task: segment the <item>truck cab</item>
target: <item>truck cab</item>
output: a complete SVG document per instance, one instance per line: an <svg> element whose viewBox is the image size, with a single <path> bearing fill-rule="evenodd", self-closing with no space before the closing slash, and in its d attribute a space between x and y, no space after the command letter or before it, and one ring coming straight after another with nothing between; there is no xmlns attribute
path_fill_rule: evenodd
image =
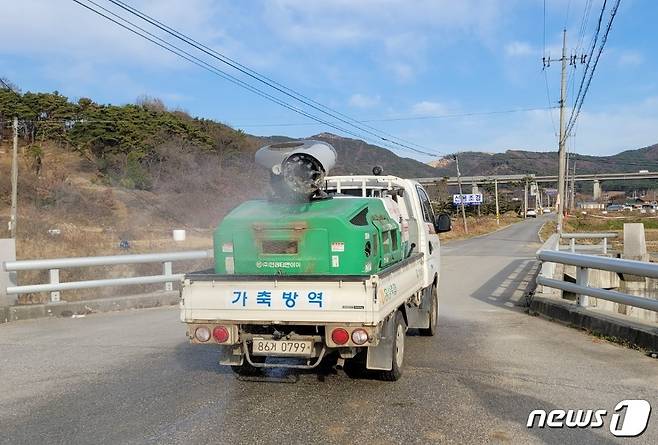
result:
<svg viewBox="0 0 658 445"><path fill-rule="evenodd" d="M402 232L402 239L407 240L410 252L406 253L419 252L423 254L423 275L422 279L423 287L428 287L434 283L438 283L440 271L440 243L437 231L437 218L434 214L428 193L417 181L390 176L364 175L362 176L330 176L326 178L326 191L330 194L336 196L355 196L380 198L391 207L400 209L392 212L398 214Z"/></svg>

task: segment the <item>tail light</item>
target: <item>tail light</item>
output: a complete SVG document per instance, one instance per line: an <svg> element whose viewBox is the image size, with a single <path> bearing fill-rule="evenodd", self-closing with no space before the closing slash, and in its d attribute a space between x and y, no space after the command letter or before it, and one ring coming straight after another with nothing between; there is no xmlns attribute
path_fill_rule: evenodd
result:
<svg viewBox="0 0 658 445"><path fill-rule="evenodd" d="M211 333L209 328L205 326L201 326L196 328L194 335L196 339L200 342L207 342L211 337Z"/></svg>
<svg viewBox="0 0 658 445"><path fill-rule="evenodd" d="M213 329L213 330L212 334L215 340L219 343L223 343L227 342L230 336L227 328L223 326L218 326Z"/></svg>
<svg viewBox="0 0 658 445"><path fill-rule="evenodd" d="M368 341L368 333L363 329L354 329L356 330L352 331L351 338L353 343L357 345L362 345Z"/></svg>
<svg viewBox="0 0 658 445"><path fill-rule="evenodd" d="M349 341L350 337L349 333L345 329L341 328L337 328L333 330L331 334L331 338L334 343L338 345L343 345L347 343Z"/></svg>

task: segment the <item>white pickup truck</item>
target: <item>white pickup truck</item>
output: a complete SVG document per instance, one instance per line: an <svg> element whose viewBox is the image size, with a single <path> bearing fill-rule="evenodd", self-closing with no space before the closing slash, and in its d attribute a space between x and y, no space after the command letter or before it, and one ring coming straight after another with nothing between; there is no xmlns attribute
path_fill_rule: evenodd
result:
<svg viewBox="0 0 658 445"><path fill-rule="evenodd" d="M438 233L450 230L450 217L445 214L434 216L427 192L417 182L392 176L330 176L326 178L326 192L339 196L356 196L387 200L394 196L402 232L411 248L405 258L377 274L367 275L248 275L219 275L211 271L192 272L184 277L181 289L180 320L187 324L187 335L193 344L222 346L224 350L220 362L240 373L254 373L266 367L314 368L330 354L335 354L337 367L355 371L374 370L382 380L398 380L402 372L407 328L416 328L423 335L435 335L437 328L439 309L438 285L440 276L440 245ZM284 305L265 307L252 299L241 305L231 304L241 292L257 294L261 292L276 293L294 292L303 295L324 295L322 307L305 302L292 310ZM286 357L290 359L268 361L267 357Z"/></svg>

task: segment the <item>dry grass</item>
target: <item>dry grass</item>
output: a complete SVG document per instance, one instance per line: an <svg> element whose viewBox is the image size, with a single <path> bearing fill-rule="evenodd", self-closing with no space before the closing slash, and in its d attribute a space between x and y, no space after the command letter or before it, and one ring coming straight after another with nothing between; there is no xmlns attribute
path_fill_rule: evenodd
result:
<svg viewBox="0 0 658 445"><path fill-rule="evenodd" d="M60 235L49 235L47 230L37 230L33 227L25 227L20 233L25 235L17 239L18 259L51 258L164 252L186 250L209 249L213 246L211 231L191 233L183 243L173 241L170 231L154 230L137 234L138 238L130 238L130 249L119 248L120 237L112 230L92 230L68 225L62 227ZM64 282L116 277L158 275L162 273L162 265L158 263L148 264L105 266L85 268L64 269L60 271L60 281ZM75 301L121 295L127 295L160 290L165 285L141 285L133 286L98 288L64 292L61 298L67 301ZM48 271L26 271L19 273L19 284L35 284L48 282ZM207 268L211 266L209 261L174 262L174 272ZM44 303L49 299L49 293L20 295L19 302L23 304Z"/></svg>
<svg viewBox="0 0 658 445"><path fill-rule="evenodd" d="M94 166L74 153L55 147L47 147L40 172L36 174L28 158L21 155L19 162L19 182L17 259L28 259L107 255L168 251L207 249L212 248L212 229L216 223L231 207L255 192L244 186L242 190L218 194L216 188L208 192L155 191L151 192L108 186L98 174ZM147 264L63 270L59 272L61 282L103 278L162 274L162 264ZM10 196L10 150L6 146L0 146L0 238L8 237L7 222L9 218ZM109 296L126 295L160 289L165 285L149 285L106 288L62 292L62 300L72 301ZM19 284L34 284L48 282L48 271L19 272ZM198 262L174 263L174 272L207 268L210 262ZM25 304L45 302L50 294L21 295L20 302ZM173 242L171 229L187 229L187 240L181 243ZM119 247L120 240L129 240L130 248L125 250ZM57 229L59 234L50 234L49 229Z"/></svg>
<svg viewBox="0 0 658 445"><path fill-rule="evenodd" d="M658 252L658 219L654 216L638 214L633 215L625 212L623 215L582 214L577 214L569 216L565 219L564 226L564 232L604 232L617 233L618 237L610 239L609 246L611 249L620 251L623 250L623 223L643 223L645 228L645 236L648 252ZM601 242L599 239L583 239L578 241L579 244L597 244ZM556 230L553 222L552 231Z"/></svg>
<svg viewBox="0 0 658 445"><path fill-rule="evenodd" d="M463 222L461 217L453 219L452 231L440 235L442 240L454 240L465 239L489 233L504 227L515 222L519 222L521 218L513 212L500 216L500 224L497 224L496 217L492 215L486 215L479 217L467 217L468 234L464 230Z"/></svg>
<svg viewBox="0 0 658 445"><path fill-rule="evenodd" d="M542 226L539 232L539 237L541 241L541 242L545 242L550 236L556 232L557 224L555 221L551 220L552 221L548 221L544 224Z"/></svg>

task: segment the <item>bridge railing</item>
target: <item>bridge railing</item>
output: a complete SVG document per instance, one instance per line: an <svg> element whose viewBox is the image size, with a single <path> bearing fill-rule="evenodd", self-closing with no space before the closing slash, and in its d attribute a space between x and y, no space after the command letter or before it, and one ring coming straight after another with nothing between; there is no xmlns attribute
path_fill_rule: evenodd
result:
<svg viewBox="0 0 658 445"><path fill-rule="evenodd" d="M104 256L10 261L2 262L1 266L4 271L9 272L48 270L49 282L41 284L6 286L6 295L14 295L43 292L50 292L50 302L60 302L60 291L115 286L136 285L165 283L165 290L173 290L173 283L181 280L184 274L173 274L173 262L206 259L213 258L213 252L205 250L192 251ZM146 264L149 263L162 263L162 274L158 275L122 277L68 282L60 282L60 270L63 269L102 266L137 264Z"/></svg>
<svg viewBox="0 0 658 445"><path fill-rule="evenodd" d="M573 253L580 249L583 250L589 250L592 246L596 247L600 247L602 254L607 254L608 252L609 239L616 238L619 234L612 232L608 233L562 233L560 236L561 239L569 240L569 250ZM577 246L576 242L578 240L582 240L585 239L601 239L601 244ZM559 244L557 249L559 251Z"/></svg>
<svg viewBox="0 0 658 445"><path fill-rule="evenodd" d="M590 286L589 279L590 270L600 270L649 278L658 278L658 264L647 262L568 252L564 252L543 248L537 252L537 257L542 263L542 269L537 278L537 284L543 286L577 294L577 304L582 307L589 307L588 297L593 297L617 303L648 310L658 312L658 300ZM553 278L555 268L543 267L547 264L559 264L576 267L576 283Z"/></svg>

